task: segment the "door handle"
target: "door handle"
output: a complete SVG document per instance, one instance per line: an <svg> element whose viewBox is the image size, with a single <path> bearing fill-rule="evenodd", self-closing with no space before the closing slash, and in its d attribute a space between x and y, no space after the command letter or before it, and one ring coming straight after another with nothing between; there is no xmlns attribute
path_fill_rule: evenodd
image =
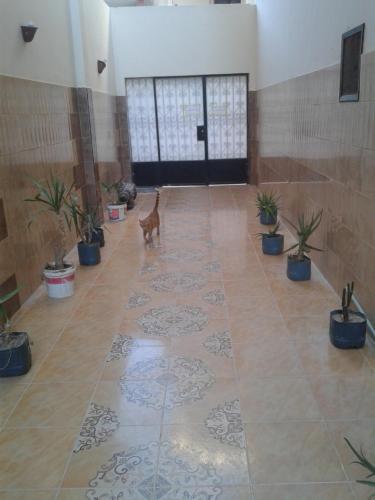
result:
<svg viewBox="0 0 375 500"><path fill-rule="evenodd" d="M197 141L205 141L206 137L206 130L204 125L198 125L197 128Z"/></svg>

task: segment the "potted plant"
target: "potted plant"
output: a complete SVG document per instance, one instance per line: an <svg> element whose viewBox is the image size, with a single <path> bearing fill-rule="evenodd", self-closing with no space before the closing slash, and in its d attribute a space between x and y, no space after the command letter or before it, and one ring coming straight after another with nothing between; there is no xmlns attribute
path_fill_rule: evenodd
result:
<svg viewBox="0 0 375 500"><path fill-rule="evenodd" d="M101 248L105 246L105 242L104 231L105 226L102 227L102 224L100 219L98 216L98 207L95 208L97 209L91 211L94 226L94 230L92 234L92 241L95 242L99 242L100 249Z"/></svg>
<svg viewBox="0 0 375 500"><path fill-rule="evenodd" d="M354 289L354 282L347 284L342 293L342 308L330 312L330 338L331 342L335 347L343 349L354 348L360 348L364 346L366 338L366 334L367 318L363 313L351 310L350 307Z"/></svg>
<svg viewBox="0 0 375 500"><path fill-rule="evenodd" d="M277 222L274 228L269 230L267 233L259 233L259 235L262 239L262 250L264 254L269 255L278 255L283 253L284 241L284 235L277 233L277 232L280 227L280 222Z"/></svg>
<svg viewBox="0 0 375 500"><path fill-rule="evenodd" d="M277 220L278 206L278 200L274 193L262 193L258 192L257 194L256 205L259 211L257 215L260 217L260 223L264 225L272 225L276 224Z"/></svg>
<svg viewBox="0 0 375 500"><path fill-rule="evenodd" d="M127 201L120 201L118 191L118 182L112 183L106 183L102 182L102 187L108 198L110 200L107 204L107 208L109 216L109 220L115 222L120 221L125 219L126 205Z"/></svg>
<svg viewBox="0 0 375 500"><path fill-rule="evenodd" d="M316 214L312 214L311 219L306 222L304 214L298 217L298 227L289 221L288 221L295 230L297 234L298 242L286 250L285 253L297 248L297 250L294 254L288 255L287 268L287 275L290 280L297 281L305 281L311 279L311 260L307 255L311 250L322 251L321 249L312 246L307 242L311 236L318 227L321 221L323 212L322 210Z"/></svg>
<svg viewBox="0 0 375 500"><path fill-rule="evenodd" d="M23 375L27 373L31 366L31 352L29 339L27 333L23 332L11 332L11 324L4 304L19 292L20 288L19 287L14 290L0 297L0 377L6 377Z"/></svg>
<svg viewBox="0 0 375 500"><path fill-rule="evenodd" d="M99 264L101 260L100 249L100 245L99 241L94 241L92 236L96 233L94 213L91 211L82 209L79 205L78 196L70 194L67 203L70 212L70 216L75 228L77 236L80 240L77 245L80 265L90 266Z"/></svg>
<svg viewBox="0 0 375 500"><path fill-rule="evenodd" d="M67 188L64 183L55 177L51 176L50 180L43 183L33 180L33 184L38 191L34 198L27 199L24 201L39 203L42 207L36 215L43 213L51 214L55 219L57 223L57 229L53 243L54 251L54 261L46 265L43 273L47 288L47 293L50 298L64 298L73 295L74 291L74 285L75 269L74 265L64 262L66 251L65 247L66 243L66 229L69 228L69 212L66 204L66 200L73 186ZM28 227L32 224L33 220L31 220Z"/></svg>
<svg viewBox="0 0 375 500"><path fill-rule="evenodd" d="M365 469L367 474L366 479L360 480L356 480L357 483L369 486L370 487L375 488L375 481L369 479L375 477L375 464L369 461L361 447L359 452L356 450L347 438L343 438L352 451L357 459L351 463L357 464L361 466ZM367 499L370 500L375 498L375 492Z"/></svg>

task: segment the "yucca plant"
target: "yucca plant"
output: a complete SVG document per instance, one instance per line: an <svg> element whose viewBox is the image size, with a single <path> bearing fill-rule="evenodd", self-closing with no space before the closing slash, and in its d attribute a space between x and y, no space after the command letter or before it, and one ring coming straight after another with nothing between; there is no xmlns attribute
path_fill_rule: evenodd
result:
<svg viewBox="0 0 375 500"><path fill-rule="evenodd" d="M0 333L9 333L10 331L11 324L5 307L5 303L15 296L19 291L20 291L21 287L18 287L13 290L7 293L2 296L0 296Z"/></svg>
<svg viewBox="0 0 375 500"><path fill-rule="evenodd" d="M279 208L279 198L273 192L267 193L257 192L256 205L259 211L257 215L259 217L263 211L268 217L274 218L277 216L277 212Z"/></svg>
<svg viewBox="0 0 375 500"><path fill-rule="evenodd" d="M313 213L310 219L306 221L304 213L298 217L298 226L295 225L287 219L286 219L289 223L295 230L297 234L298 242L290 247L284 251L284 253L289 252L292 250L297 249L295 253L290 256L296 259L294 260L302 261L309 256L306 255L312 250L319 251L324 251L321 249L313 246L308 243L308 241L312 234L313 234L320 224L322 219L323 210L321 210L316 214Z"/></svg>
<svg viewBox="0 0 375 500"><path fill-rule="evenodd" d="M352 462L353 464L357 464L364 468L368 473L365 480L357 480L356 482L360 484L366 485L370 487L375 488L375 480L370 480L370 478L375 478L375 464L374 464L368 460L361 447L358 452L346 437L344 439L347 444L356 457L357 459ZM369 496L368 500L375 498L375 492Z"/></svg>
<svg viewBox="0 0 375 500"><path fill-rule="evenodd" d="M71 226L71 222L73 223L76 233L77 237L86 244L90 244L92 242L93 236L96 232L96 228L95 224L96 220L96 211L88 209L88 210L81 208L78 197L74 194L70 194L66 202L67 207L69 211L70 217L69 227Z"/></svg>
<svg viewBox="0 0 375 500"><path fill-rule="evenodd" d="M28 198L23 201L38 203L42 205L42 209L37 212L29 222L29 227L32 223L34 218L41 213L47 213L52 214L56 217L58 229L53 245L54 249L54 270L63 270L65 266L64 262L64 258L66 254L66 228L69 227L69 213L66 201L73 187L68 187L59 179L51 175L50 179L43 183L32 178L32 183L37 190L37 193L34 198Z"/></svg>
<svg viewBox="0 0 375 500"><path fill-rule="evenodd" d="M342 293L342 313L344 322L350 321L349 320L349 311L351 303L354 290L354 282L352 282L347 284Z"/></svg>
<svg viewBox="0 0 375 500"><path fill-rule="evenodd" d="M261 237L263 236L272 237L276 236L278 231L280 227L280 222L277 222L275 226L271 229L268 230L268 232L262 232L258 233L258 236Z"/></svg>

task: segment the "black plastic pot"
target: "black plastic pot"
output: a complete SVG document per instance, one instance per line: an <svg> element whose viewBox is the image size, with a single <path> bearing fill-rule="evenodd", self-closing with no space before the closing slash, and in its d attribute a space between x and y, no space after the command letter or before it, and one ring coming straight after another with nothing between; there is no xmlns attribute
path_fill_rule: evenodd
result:
<svg viewBox="0 0 375 500"><path fill-rule="evenodd" d="M30 370L32 362L29 339L27 333L23 332L14 332L10 333L0 333L0 377L7 377L24 375Z"/></svg>
<svg viewBox="0 0 375 500"><path fill-rule="evenodd" d="M94 243L98 242L101 248L105 246L104 230L101 228L95 228L95 232L92 233L92 242Z"/></svg>
<svg viewBox="0 0 375 500"><path fill-rule="evenodd" d="M365 315L356 311L349 311L349 317L353 318L354 315L358 320L345 322L339 320L342 316L342 310L333 310L330 314L330 339L332 344L336 347L341 349L360 348L364 346L366 338L366 333L367 319Z"/></svg>
<svg viewBox="0 0 375 500"><path fill-rule="evenodd" d="M81 265L86 266L91 266L99 264L101 260L100 249L99 242L95 242L88 244L82 241L77 244L78 247L79 261Z"/></svg>
<svg viewBox="0 0 375 500"><path fill-rule="evenodd" d="M274 214L270 214L264 210L261 210L260 213L260 223L263 225L272 225L276 224L277 220L277 209L276 212Z"/></svg>
<svg viewBox="0 0 375 500"><path fill-rule="evenodd" d="M269 255L278 255L283 252L284 244L284 235L278 234L272 235L266 234L262 234L262 250L264 254Z"/></svg>
<svg viewBox="0 0 375 500"><path fill-rule="evenodd" d="M295 281L306 281L311 279L311 260L305 255L304 260L300 261L292 256L288 256L287 265L287 276L290 280Z"/></svg>

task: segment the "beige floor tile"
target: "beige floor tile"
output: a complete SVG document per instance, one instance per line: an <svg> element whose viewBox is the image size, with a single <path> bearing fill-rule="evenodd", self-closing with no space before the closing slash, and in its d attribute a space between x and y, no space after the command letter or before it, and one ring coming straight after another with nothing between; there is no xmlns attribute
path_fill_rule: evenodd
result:
<svg viewBox="0 0 375 500"><path fill-rule="evenodd" d="M98 349L77 350L57 349L50 352L35 375L34 382L41 382L45 383L58 382L94 382L98 379L102 369L102 364L106 357L106 352Z"/></svg>
<svg viewBox="0 0 375 500"><path fill-rule="evenodd" d="M331 345L329 338L323 339L319 341L300 341L295 344L303 367L305 371L308 375L315 376L326 374L351 376L356 375L362 375L369 372L369 368L363 355L359 350L344 350L338 349Z"/></svg>
<svg viewBox="0 0 375 500"><path fill-rule="evenodd" d="M314 395L318 403L322 413L327 419L345 419L368 418L375 418L375 374L352 376L347 376L343 374L338 376L331 375L312 377L310 380Z"/></svg>
<svg viewBox="0 0 375 500"><path fill-rule="evenodd" d="M282 423L253 423L245 425L250 466L255 483L278 483L320 482L342 481L346 479L324 424L315 422L286 422Z"/></svg>
<svg viewBox="0 0 375 500"><path fill-rule="evenodd" d="M282 314L286 317L302 316L301 314L308 316L327 316L327 322L329 322L329 315L330 311L338 307L338 300L332 293L332 297L324 295L319 292L309 294L289 295L282 295L277 298L278 305Z"/></svg>
<svg viewBox="0 0 375 500"><path fill-rule="evenodd" d="M87 406L93 392L94 384L83 384L79 383L61 384L47 383L45 384L31 384L25 392L12 413L7 423L7 427L55 427L78 428L86 411Z"/></svg>
<svg viewBox="0 0 375 500"><path fill-rule="evenodd" d="M290 342L281 339L268 342L259 336L250 343L242 344L233 343L233 347L235 356L235 364L239 378L243 379L254 377L265 377L282 376L303 375L302 367L294 345Z"/></svg>
<svg viewBox="0 0 375 500"><path fill-rule="evenodd" d="M57 490L9 490L5 491L0 491L0 500L53 500L56 498Z"/></svg>
<svg viewBox="0 0 375 500"><path fill-rule="evenodd" d="M325 315L320 316L308 317L306 316L284 318L286 325L295 342L308 340L309 341L322 340L329 341L329 318Z"/></svg>
<svg viewBox="0 0 375 500"><path fill-rule="evenodd" d="M73 446L76 431L64 429L7 429L0 432L0 490L5 488L22 489L41 489L56 488L62 479L64 468Z"/></svg>
<svg viewBox="0 0 375 500"><path fill-rule="evenodd" d="M125 484L130 487L136 487L144 481L148 480L154 476L157 463L157 458L159 446L160 426L147 427L141 426L127 426L120 428L97 446L92 446L84 450L73 452L62 484L62 488L89 488L106 489L120 487Z"/></svg>
<svg viewBox="0 0 375 500"><path fill-rule="evenodd" d="M255 500L338 500L353 500L353 496L349 484L305 484L303 485L255 485Z"/></svg>
<svg viewBox="0 0 375 500"><path fill-rule="evenodd" d="M10 414L27 387L27 384L23 384L15 382L14 379L4 380L0 380L0 398L1 402L0 409L0 429L4 424L7 418Z"/></svg>
<svg viewBox="0 0 375 500"><path fill-rule="evenodd" d="M285 326L281 315L257 315L250 319L248 316L229 317L229 327L233 343L241 343L252 342L253 340L262 339L266 343L272 342L274 338L278 342L280 339L287 340L289 336L289 332Z"/></svg>
<svg viewBox="0 0 375 500"><path fill-rule="evenodd" d="M109 321L108 322L94 321L87 320L87 321L72 322L66 326L54 347L57 349L71 349L84 350L94 348L108 350L111 344L113 336L118 332L118 321L113 322Z"/></svg>
<svg viewBox="0 0 375 500"><path fill-rule="evenodd" d="M266 297L256 296L247 296L237 297L235 301L231 301L228 305L228 310L229 318L238 318L242 316L246 317L250 320L257 316L275 316L279 317L280 313L276 302L271 295Z"/></svg>
<svg viewBox="0 0 375 500"><path fill-rule="evenodd" d="M225 292L227 299L229 305L235 305L237 300L241 300L243 296L247 297L258 296L269 296L271 293L271 291L266 278L262 272L258 274L254 274L248 279L244 279L236 281L228 281L224 282L224 286Z"/></svg>
<svg viewBox="0 0 375 500"><path fill-rule="evenodd" d="M339 454L347 475L351 480L365 479L366 474L366 470L352 462L357 459L346 443L344 437L349 440L356 450L362 449L365 453L368 460L373 463L375 462L375 419L362 419L353 421L341 422L328 422L328 428Z"/></svg>
<svg viewBox="0 0 375 500"><path fill-rule="evenodd" d="M260 422L264 421L275 422L279 422L291 420L317 420L321 419L321 413L310 388L308 381L302 377L279 376L270 378L251 378L251 381L247 378L239 380L239 388L242 418L243 422Z"/></svg>

